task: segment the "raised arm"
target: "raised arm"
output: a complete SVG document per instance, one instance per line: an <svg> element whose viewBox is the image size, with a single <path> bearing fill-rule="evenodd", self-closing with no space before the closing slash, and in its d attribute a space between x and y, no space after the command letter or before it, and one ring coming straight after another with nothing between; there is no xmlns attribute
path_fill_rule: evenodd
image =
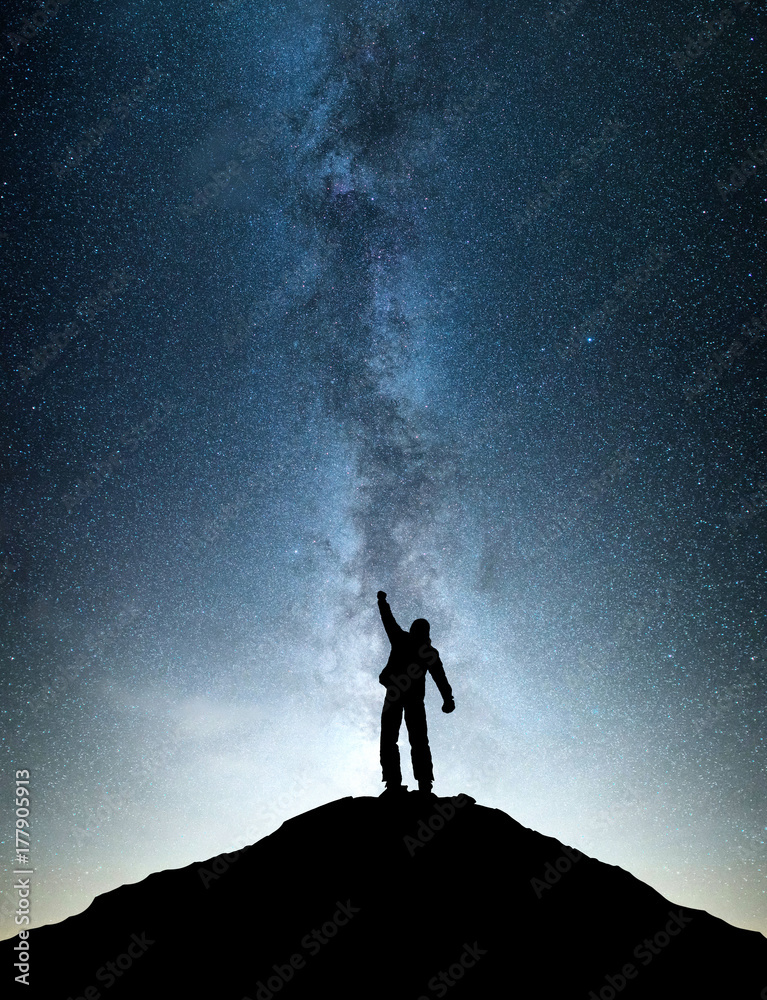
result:
<svg viewBox="0 0 767 1000"><path fill-rule="evenodd" d="M397 624L386 598L386 593L380 590L377 596L380 615L388 637L392 645L403 637L404 633L403 629Z"/></svg>

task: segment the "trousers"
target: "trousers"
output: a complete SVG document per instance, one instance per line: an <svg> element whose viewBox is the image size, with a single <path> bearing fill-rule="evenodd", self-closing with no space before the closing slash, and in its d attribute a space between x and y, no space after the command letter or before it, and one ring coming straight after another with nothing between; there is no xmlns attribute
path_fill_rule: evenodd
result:
<svg viewBox="0 0 767 1000"><path fill-rule="evenodd" d="M382 780L388 783L400 784L402 780L399 748L397 744L401 726L403 713L410 743L413 773L416 781L433 781L433 764L428 739L425 706L423 700L414 700L408 701L402 698L394 701L387 698L384 702L381 718L380 758L383 776Z"/></svg>

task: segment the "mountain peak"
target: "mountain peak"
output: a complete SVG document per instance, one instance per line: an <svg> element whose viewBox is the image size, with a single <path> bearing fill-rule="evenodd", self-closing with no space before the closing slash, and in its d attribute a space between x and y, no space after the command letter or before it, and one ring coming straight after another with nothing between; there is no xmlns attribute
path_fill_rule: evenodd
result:
<svg viewBox="0 0 767 1000"><path fill-rule="evenodd" d="M715 996L767 1000L767 940L756 932L737 929L703 911L677 906L626 872L525 827L501 811L479 805L467 794L442 799L408 792L392 798L345 797L297 816L254 845L179 869L165 871L97 897L84 913L29 932L29 987L24 996L92 1000L134 997L204 996L242 1000L331 996L419 1000L494 997L522 992L541 998L625 999ZM6 970L19 960L19 937L1 943Z"/></svg>

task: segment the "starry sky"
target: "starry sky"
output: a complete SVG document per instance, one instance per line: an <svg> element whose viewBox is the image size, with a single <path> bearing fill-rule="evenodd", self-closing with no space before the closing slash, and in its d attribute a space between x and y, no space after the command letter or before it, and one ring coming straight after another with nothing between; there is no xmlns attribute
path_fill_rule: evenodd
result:
<svg viewBox="0 0 767 1000"><path fill-rule="evenodd" d="M467 793L534 829L635 874L672 900L767 934L765 736L767 480L764 226L767 197L764 10L754 3L711 5L571 2L178 2L14 3L3 12L1 241L3 274L2 621L3 876L0 935L13 935L13 771L29 769L33 926L66 918L108 889L255 842L293 815L344 795L379 795L380 672L389 652L375 597L383 589L400 624L427 617L458 707L445 716L434 684L426 690L437 794ZM414 787L405 739L402 780Z"/></svg>

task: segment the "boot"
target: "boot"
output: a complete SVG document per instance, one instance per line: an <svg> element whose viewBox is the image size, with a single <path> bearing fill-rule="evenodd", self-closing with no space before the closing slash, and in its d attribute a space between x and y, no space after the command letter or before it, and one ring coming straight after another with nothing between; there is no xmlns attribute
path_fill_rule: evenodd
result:
<svg viewBox="0 0 767 1000"><path fill-rule="evenodd" d="M379 797L390 799L398 798L400 796L407 794L407 786L398 781L388 781L384 790Z"/></svg>

